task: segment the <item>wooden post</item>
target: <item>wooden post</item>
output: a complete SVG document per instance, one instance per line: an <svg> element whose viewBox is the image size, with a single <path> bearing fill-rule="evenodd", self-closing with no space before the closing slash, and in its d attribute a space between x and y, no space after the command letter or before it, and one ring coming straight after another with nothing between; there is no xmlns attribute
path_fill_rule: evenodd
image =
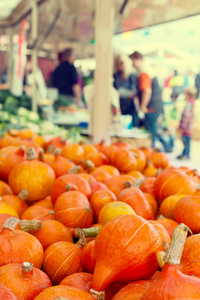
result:
<svg viewBox="0 0 200 300"><path fill-rule="evenodd" d="M37 2L34 0L32 6L32 22L31 35L33 44L32 55L32 71L33 77L32 96L32 110L36 112L37 112L37 108L36 89L37 89L36 82L37 64L37 49L36 45L38 34L38 9Z"/></svg>
<svg viewBox="0 0 200 300"><path fill-rule="evenodd" d="M93 142L97 143L104 139L106 143L110 142L111 115L111 94L113 66L113 58L111 41L113 33L114 19L114 0L96 0L96 9L95 32L95 53L96 59L95 82L95 92L93 114L92 121L92 128Z"/></svg>
<svg viewBox="0 0 200 300"><path fill-rule="evenodd" d="M12 83L13 67L13 27L8 27L7 32L9 44L8 50L7 55L8 53L7 62L7 82L10 90L11 88Z"/></svg>

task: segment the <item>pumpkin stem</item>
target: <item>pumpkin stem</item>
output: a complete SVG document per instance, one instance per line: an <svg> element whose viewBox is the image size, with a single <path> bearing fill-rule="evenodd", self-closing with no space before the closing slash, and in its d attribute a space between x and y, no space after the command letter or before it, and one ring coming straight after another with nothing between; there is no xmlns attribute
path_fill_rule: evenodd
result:
<svg viewBox="0 0 200 300"><path fill-rule="evenodd" d="M61 149L60 148L56 148L54 152L55 157L56 156L60 156L61 154Z"/></svg>
<svg viewBox="0 0 200 300"><path fill-rule="evenodd" d="M54 145L49 145L47 148L46 152L48 153L52 153L54 149Z"/></svg>
<svg viewBox="0 0 200 300"><path fill-rule="evenodd" d="M185 224L181 223L178 227L175 228L170 245L166 252L164 256L164 261L169 264L172 265L179 265L180 263L184 247L185 242L187 237L188 232L188 228Z"/></svg>
<svg viewBox="0 0 200 300"><path fill-rule="evenodd" d="M158 168L157 172L156 173L156 177L160 175L163 171L163 169L162 168Z"/></svg>
<svg viewBox="0 0 200 300"><path fill-rule="evenodd" d="M137 188L139 189L140 187L144 182L145 181L141 178L137 178L132 184L132 187Z"/></svg>
<svg viewBox="0 0 200 300"><path fill-rule="evenodd" d="M40 151L38 156L38 160L44 162L45 158L44 160L44 151L42 151L44 150Z"/></svg>
<svg viewBox="0 0 200 300"><path fill-rule="evenodd" d="M28 197L28 191L25 189L23 189L19 194L18 196L21 200L26 201Z"/></svg>
<svg viewBox="0 0 200 300"><path fill-rule="evenodd" d="M157 261L161 269L165 264L165 262L163 258L164 258L165 252L164 251L160 251L156 253Z"/></svg>
<svg viewBox="0 0 200 300"><path fill-rule="evenodd" d="M86 169L90 171L92 171L95 167L94 163L92 161L88 159L87 159L83 161L83 164Z"/></svg>
<svg viewBox="0 0 200 300"><path fill-rule="evenodd" d="M75 166L69 170L68 173L69 174L76 174L81 173L81 166Z"/></svg>
<svg viewBox="0 0 200 300"><path fill-rule="evenodd" d="M154 168L154 166L152 160L148 159L147 160L147 167Z"/></svg>
<svg viewBox="0 0 200 300"><path fill-rule="evenodd" d="M128 180L124 182L124 186L125 190L126 188L130 188L132 186L132 182L129 180Z"/></svg>
<svg viewBox="0 0 200 300"><path fill-rule="evenodd" d="M42 224L41 221L37 220L21 220L19 223L20 230L27 232L34 231L35 231L41 228Z"/></svg>
<svg viewBox="0 0 200 300"><path fill-rule="evenodd" d="M19 219L14 217L9 217L11 218L7 219L3 225L3 228L6 229L13 231L14 230L16 226L20 221Z"/></svg>
<svg viewBox="0 0 200 300"><path fill-rule="evenodd" d="M80 248L83 248L87 243L85 237L85 235L82 229L78 228L77 227L75 231L78 233L79 240L78 243L77 243Z"/></svg>
<svg viewBox="0 0 200 300"><path fill-rule="evenodd" d="M82 228L84 229L76 228L75 231L74 236L78 238L80 238L80 231L83 231L85 237L96 237L99 232L99 228L97 227L93 227L91 228Z"/></svg>
<svg viewBox="0 0 200 300"><path fill-rule="evenodd" d="M73 186L72 185L71 183L68 183L65 188L67 192L68 191L71 191Z"/></svg>
<svg viewBox="0 0 200 300"><path fill-rule="evenodd" d="M27 273L31 272L33 268L33 264L28 262L23 262L22 264L22 268L23 272L26 272Z"/></svg>
<svg viewBox="0 0 200 300"><path fill-rule="evenodd" d="M159 215L158 219L166 219L166 217L161 214L162 215Z"/></svg>
<svg viewBox="0 0 200 300"><path fill-rule="evenodd" d="M32 147L31 147L26 151L27 159L27 160L31 161L32 160L37 159L37 157L35 149Z"/></svg>
<svg viewBox="0 0 200 300"><path fill-rule="evenodd" d="M60 297L55 300L69 300L69 299L64 297Z"/></svg>
<svg viewBox="0 0 200 300"><path fill-rule="evenodd" d="M196 191L200 191L200 184L198 184L196 188Z"/></svg>
<svg viewBox="0 0 200 300"><path fill-rule="evenodd" d="M90 289L90 294L96 299L101 300L105 300L106 299L105 296L105 291L98 292L92 289Z"/></svg>
<svg viewBox="0 0 200 300"><path fill-rule="evenodd" d="M54 215L55 214L53 210L49 210L48 212L50 215Z"/></svg>
<svg viewBox="0 0 200 300"><path fill-rule="evenodd" d="M60 140L60 142L64 144L66 141L67 140L63 137L61 137Z"/></svg>

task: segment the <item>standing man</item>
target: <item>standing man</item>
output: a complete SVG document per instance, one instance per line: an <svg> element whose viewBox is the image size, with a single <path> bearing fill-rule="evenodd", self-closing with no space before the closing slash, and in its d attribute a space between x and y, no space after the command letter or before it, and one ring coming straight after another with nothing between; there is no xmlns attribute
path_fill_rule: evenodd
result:
<svg viewBox="0 0 200 300"><path fill-rule="evenodd" d="M60 56L60 65L53 71L51 81L52 79L52 85L59 90L59 94L63 95L64 96L73 103L77 103L77 106L81 106L81 91L80 86L78 83L78 75L75 67L73 63L74 63L75 55L74 57L73 49L69 48L62 52Z"/></svg>
<svg viewBox="0 0 200 300"><path fill-rule="evenodd" d="M145 66L143 60L143 56L140 52L135 52L130 55L133 65L137 72L137 78L138 82L140 109L145 115L145 129L151 133L152 137L152 147L155 147L156 138L157 134L157 120L159 116L163 111L162 92L160 86L159 88L158 80L153 71L152 68Z"/></svg>

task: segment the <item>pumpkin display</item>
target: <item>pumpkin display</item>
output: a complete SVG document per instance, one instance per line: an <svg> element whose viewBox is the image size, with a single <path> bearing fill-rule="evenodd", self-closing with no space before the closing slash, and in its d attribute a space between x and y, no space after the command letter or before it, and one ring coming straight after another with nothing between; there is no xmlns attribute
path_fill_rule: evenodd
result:
<svg viewBox="0 0 200 300"><path fill-rule="evenodd" d="M172 241L164 257L165 264L157 280L146 290L141 299L144 300L156 299L160 300L171 299L198 299L200 296L200 279L192 276L185 275L179 270L179 266L184 246L185 240L187 236L187 228L184 224L180 224L175 230L174 235L173 233Z"/></svg>
<svg viewBox="0 0 200 300"><path fill-rule="evenodd" d="M61 155L66 158L73 160L73 161L75 164L79 164L84 158L85 152L84 153L84 149L81 145L73 144L68 144L70 145L66 145L62 150Z"/></svg>
<svg viewBox="0 0 200 300"><path fill-rule="evenodd" d="M0 266L11 263L19 263L28 262L32 263L35 268L41 268L43 262L43 258L44 254L42 245L35 237L28 233L23 231L14 229L19 220L15 218L10 218L4 223L3 228L0 233L0 246L1 250L0 255Z"/></svg>
<svg viewBox="0 0 200 300"><path fill-rule="evenodd" d="M170 219L174 219L174 213L175 207L179 200L185 197L187 195L179 194L174 194L176 195L172 195L164 199L160 206L159 211L163 216Z"/></svg>
<svg viewBox="0 0 200 300"><path fill-rule="evenodd" d="M44 250L45 250L51 245L57 242L62 241L67 241L73 243L72 235L71 234L67 228L66 226L65 226L61 223L55 220L44 220L42 223L42 227L35 231L30 232L40 241L40 242L42 245Z"/></svg>
<svg viewBox="0 0 200 300"><path fill-rule="evenodd" d="M51 194L51 198L53 205L55 205L57 198L62 194L66 192L66 187L68 183L74 184L77 188L79 192L83 193L87 198L89 198L91 194L91 189L89 183L83 178L77 174L67 174L57 178L52 187Z"/></svg>
<svg viewBox="0 0 200 300"><path fill-rule="evenodd" d="M26 160L26 156L24 144L17 149L17 150L6 157L2 162L0 166L0 175L4 180L8 181L8 178L11 171L14 167L16 165Z"/></svg>
<svg viewBox="0 0 200 300"><path fill-rule="evenodd" d="M160 218L155 221L163 225L169 234L170 237L172 238L173 233L175 229L175 228L180 224L175 221L167 218Z"/></svg>
<svg viewBox="0 0 200 300"><path fill-rule="evenodd" d="M191 195L195 193L197 184L196 184L192 178L185 173L177 170L166 169L156 179L154 187L156 196L158 200L162 202L164 199L171 195L176 194L182 194ZM176 182L176 184L173 183Z"/></svg>
<svg viewBox="0 0 200 300"><path fill-rule="evenodd" d="M28 194L29 193L25 190L22 190L18 196L14 195L6 195L2 196L1 200L0 201L1 201L10 205L15 209L20 218L23 213L28 207L27 203L24 201L27 200Z"/></svg>
<svg viewBox="0 0 200 300"><path fill-rule="evenodd" d="M92 274L88 273L81 272L79 273L75 273L71 275L68 276L61 281L60 285L70 286L71 287L76 288L78 289L87 292L88 294L92 286Z"/></svg>
<svg viewBox="0 0 200 300"><path fill-rule="evenodd" d="M15 295L8 287L1 283L0 284L0 299L14 300L18 300L18 299Z"/></svg>
<svg viewBox="0 0 200 300"><path fill-rule="evenodd" d="M51 219L55 219L54 212L54 210L41 206L37 205L32 205L34 206L31 206L23 213L21 217L22 219L31 220L38 220L42 221Z"/></svg>
<svg viewBox="0 0 200 300"><path fill-rule="evenodd" d="M54 209L55 211L55 218L66 226L69 227L73 227L86 228L91 226L93 221L93 213L89 202L85 195L77 191L70 191L60 195L57 199Z"/></svg>
<svg viewBox="0 0 200 300"><path fill-rule="evenodd" d="M177 222L186 224L192 231L194 233L200 233L199 215L200 205L200 196L187 196L178 201L178 202L175 207L174 213L174 217Z"/></svg>
<svg viewBox="0 0 200 300"><path fill-rule="evenodd" d="M111 165L115 166L120 172L122 172L126 173L136 169L137 167L137 161L133 153L125 149L121 148L116 148L110 153L109 158Z"/></svg>
<svg viewBox="0 0 200 300"><path fill-rule="evenodd" d="M52 186L55 180L55 174L52 168L48 165L35 159L36 158L35 151L31 147L27 153L27 161L22 162L15 166L10 173L8 181L11 188L15 194L19 194L25 188L28 192L28 196L27 200L32 202L41 200L48 196L51 192Z"/></svg>
<svg viewBox="0 0 200 300"><path fill-rule="evenodd" d="M25 262L21 264L15 263L11 263L0 267L0 282L9 288L16 295L19 300L34 300L37 295L41 292L47 288L51 287L52 285L51 281L45 273L39 269L35 268L30 262ZM21 294L23 290L23 295Z"/></svg>
<svg viewBox="0 0 200 300"><path fill-rule="evenodd" d="M0 196L7 195L12 195L13 193L9 185L6 183L0 180Z"/></svg>
<svg viewBox="0 0 200 300"><path fill-rule="evenodd" d="M43 268L44 272L48 275L54 285L56 285L60 283L65 277L74 273L80 272L84 271L81 258L82 254L81 247L79 244L74 244L69 242L61 241L62 242L58 242L51 245L45 250Z"/></svg>
<svg viewBox="0 0 200 300"><path fill-rule="evenodd" d="M61 151L58 149L56 149L55 152L55 157L54 161L50 161L49 164L54 171L57 178L63 175L69 173L67 172L75 166L73 162L66 158L61 156Z"/></svg>
<svg viewBox="0 0 200 300"><path fill-rule="evenodd" d="M117 199L115 195L115 194L108 190L100 190L91 195L90 202L94 214L94 218L97 222L98 221L98 217L101 209L102 209L104 205L113 201L116 201Z"/></svg>
<svg viewBox="0 0 200 300"><path fill-rule="evenodd" d="M98 219L99 224L103 226L111 220L117 217L118 216L127 214L136 215L135 211L133 210L131 206L126 203L119 201L114 201L116 202L111 202L105 205L101 210L99 214Z"/></svg>
<svg viewBox="0 0 200 300"><path fill-rule="evenodd" d="M94 271L95 265L96 263L94 250L95 240L91 240L93 241L88 242L84 247L82 251L82 261L83 265L85 268L89 273L93 273Z"/></svg>
<svg viewBox="0 0 200 300"><path fill-rule="evenodd" d="M57 300L61 299L59 300L94 300L96 299L89 294L85 292L78 289L66 286L64 286L58 285L60 286L56 286L48 288L41 292L34 300Z"/></svg>
<svg viewBox="0 0 200 300"><path fill-rule="evenodd" d="M125 281L130 282L134 280L147 279L154 274L158 267L155 253L162 249L162 240L159 234L149 222L139 216L133 215L121 215L107 223L100 231L95 240L95 253L96 263L93 277L92 286L95 291L103 291L107 286L113 282L122 280ZM144 236L146 237L144 244L143 242Z"/></svg>

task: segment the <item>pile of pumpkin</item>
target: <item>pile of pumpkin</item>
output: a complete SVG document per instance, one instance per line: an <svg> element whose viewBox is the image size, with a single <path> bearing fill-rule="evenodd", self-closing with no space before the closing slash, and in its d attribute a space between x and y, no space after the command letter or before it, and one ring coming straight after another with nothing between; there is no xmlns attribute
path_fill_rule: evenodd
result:
<svg viewBox="0 0 200 300"><path fill-rule="evenodd" d="M59 137L53 138L46 143L42 136L37 136L27 129L9 131L0 140L0 273L0 299L38 300L69 299L67 300L92 299L120 300L135 299L200 299L200 193L199 189L200 179L196 171L186 167L176 168L171 166L167 155L151 148L132 149L129 145L123 142L116 143L109 146L102 143L94 145L86 144L68 144Z"/></svg>

